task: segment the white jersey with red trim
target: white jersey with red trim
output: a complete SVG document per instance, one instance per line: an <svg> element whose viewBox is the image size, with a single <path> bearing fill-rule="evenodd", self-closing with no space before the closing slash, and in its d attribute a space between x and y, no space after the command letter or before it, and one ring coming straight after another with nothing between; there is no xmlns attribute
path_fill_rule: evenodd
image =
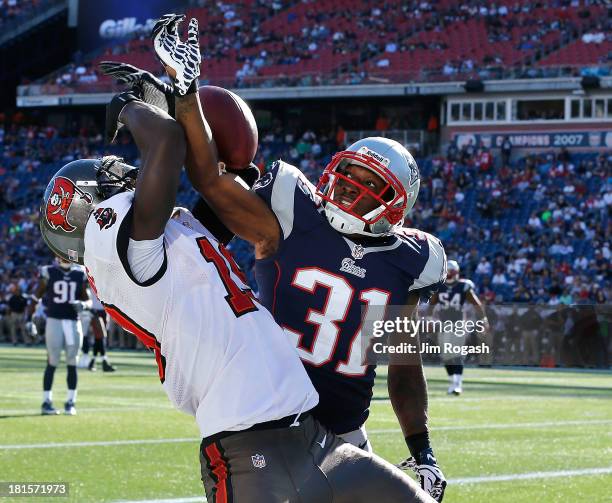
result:
<svg viewBox="0 0 612 503"><path fill-rule="evenodd" d="M204 437L226 430L242 430L259 423L278 419L313 408L318 403L318 397L293 347L267 310L257 302L227 250L186 210L180 208L166 226L164 233L165 259L160 271L142 284L131 274L127 257L132 211L133 193L125 192L114 196L98 205L86 225L84 263L93 289L109 314L121 325L154 351L164 389L175 407L194 416Z"/></svg>

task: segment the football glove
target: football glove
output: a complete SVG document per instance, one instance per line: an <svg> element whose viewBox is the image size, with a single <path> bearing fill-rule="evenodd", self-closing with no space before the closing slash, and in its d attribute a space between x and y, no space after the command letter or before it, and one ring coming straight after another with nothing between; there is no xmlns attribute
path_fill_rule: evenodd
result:
<svg viewBox="0 0 612 503"><path fill-rule="evenodd" d="M162 81L149 72L126 63L109 61L101 61L98 66L103 73L115 79L119 84L126 84L133 88L136 87L140 91L143 101L157 107L174 116L174 98L172 86Z"/></svg>
<svg viewBox="0 0 612 503"><path fill-rule="evenodd" d="M168 73L174 84L175 94L182 97L190 91L197 91L197 80L200 74L201 55L199 45L199 35L197 19L193 18L189 21L187 42L182 42L179 37L177 27L184 19L185 15L167 14L160 19L153 28L152 35L155 53L165 66Z"/></svg>
<svg viewBox="0 0 612 503"><path fill-rule="evenodd" d="M113 98L106 108L105 138L108 143L112 143L115 139L119 130L124 125L119 121L119 117L124 107L129 103L133 101L142 101L141 94L137 88L117 94Z"/></svg>
<svg viewBox="0 0 612 503"><path fill-rule="evenodd" d="M416 459L413 457L408 458L395 466L406 471L411 470L415 472L422 489L438 502L442 502L447 482L439 466L431 448L421 450Z"/></svg>

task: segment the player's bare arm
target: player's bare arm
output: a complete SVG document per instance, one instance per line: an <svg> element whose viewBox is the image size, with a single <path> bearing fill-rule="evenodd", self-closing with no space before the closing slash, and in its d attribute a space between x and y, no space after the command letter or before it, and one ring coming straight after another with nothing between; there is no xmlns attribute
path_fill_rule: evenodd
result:
<svg viewBox="0 0 612 503"><path fill-rule="evenodd" d="M39 280L37 287L34 294L38 300L39 299L44 295L44 294L47 288L47 282L45 278L41 277Z"/></svg>
<svg viewBox="0 0 612 503"><path fill-rule="evenodd" d="M388 390L391 402L401 427L404 437L408 437L427 432L427 405L427 386L419 353L410 356L414 361L406 361L405 356L391 355L388 371ZM418 302L418 294L411 294L406 307L405 316L409 318L413 316ZM391 337L391 345L400 344L405 334L394 333Z"/></svg>
<svg viewBox="0 0 612 503"><path fill-rule="evenodd" d="M466 295L466 300L475 307L476 310L481 319L487 320L486 311L484 305L477 295L474 290L470 290Z"/></svg>
<svg viewBox="0 0 612 503"><path fill-rule="evenodd" d="M280 239L280 227L273 213L259 197L250 191L235 175L220 173L212 133L203 113L198 93L193 93L176 99L176 120L184 129L187 142L186 168L190 180L195 189L204 197L221 220L231 231L254 245L257 258L264 258L276 252Z"/></svg>
<svg viewBox="0 0 612 503"><path fill-rule="evenodd" d="M197 91L197 78L200 74L201 58L198 39L198 25L196 19L190 19L186 41L181 41L178 32L178 27L185 16L171 14L161 18L155 26L152 35L156 53L174 84L175 104L175 112L177 121L184 129L187 142L187 152L186 165L188 175L193 186L206 200L226 227L255 246L257 259L273 254L280 239L280 228L273 214L260 199L234 177L220 174L216 148L210 127L204 115Z"/></svg>
<svg viewBox="0 0 612 503"><path fill-rule="evenodd" d="M128 127L141 154L142 166L139 171L134 199L134 210L131 237L136 240L152 240L161 236L174 207L185 153L185 142L182 128L164 111L140 101L133 101L125 105L120 115L120 121ZM139 194L146 194L146 197L139 197Z"/></svg>

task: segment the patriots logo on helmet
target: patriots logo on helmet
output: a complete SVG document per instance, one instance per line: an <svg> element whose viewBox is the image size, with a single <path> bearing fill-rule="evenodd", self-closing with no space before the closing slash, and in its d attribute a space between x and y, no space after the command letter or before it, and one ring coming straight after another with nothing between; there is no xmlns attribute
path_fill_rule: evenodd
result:
<svg viewBox="0 0 612 503"><path fill-rule="evenodd" d="M99 208L94 212L94 216L101 230L105 229L109 229L115 223L117 219L117 215L115 211L111 208Z"/></svg>
<svg viewBox="0 0 612 503"><path fill-rule="evenodd" d="M46 219L51 228L55 229L60 228L67 232L73 232L77 228L68 222L68 213L76 194L90 203L94 202L92 196L78 188L70 179L58 175L54 180L54 184L46 205Z"/></svg>

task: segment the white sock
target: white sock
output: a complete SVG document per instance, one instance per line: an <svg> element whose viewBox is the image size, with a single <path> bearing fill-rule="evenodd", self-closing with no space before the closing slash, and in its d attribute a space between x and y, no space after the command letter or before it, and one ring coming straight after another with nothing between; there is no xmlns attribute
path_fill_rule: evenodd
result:
<svg viewBox="0 0 612 503"><path fill-rule="evenodd" d="M52 392L51 390L49 391L45 391L43 392L44 400L42 401L47 401L51 402L52 400Z"/></svg>
<svg viewBox="0 0 612 503"><path fill-rule="evenodd" d="M76 402L77 392L76 388L75 390L68 390L68 401L72 401L74 403Z"/></svg>
<svg viewBox="0 0 612 503"><path fill-rule="evenodd" d="M460 374L456 374L456 385L460 387L462 386L462 375Z"/></svg>
<svg viewBox="0 0 612 503"><path fill-rule="evenodd" d="M105 354L102 358L103 361L106 362L107 362L107 357Z"/></svg>

